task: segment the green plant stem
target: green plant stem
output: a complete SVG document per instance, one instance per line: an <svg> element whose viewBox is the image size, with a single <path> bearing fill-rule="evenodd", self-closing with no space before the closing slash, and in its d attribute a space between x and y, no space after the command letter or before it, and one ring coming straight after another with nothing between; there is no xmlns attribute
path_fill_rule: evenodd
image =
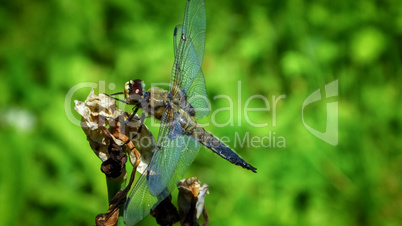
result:
<svg viewBox="0 0 402 226"><path fill-rule="evenodd" d="M110 204L112 199L115 195L118 192L126 187L126 183L127 173L125 169L124 171L119 177L115 178L106 178L108 194L108 202L110 206ZM119 215L118 226L122 226L125 225L124 222L124 215L123 217L124 212L124 208L120 208Z"/></svg>

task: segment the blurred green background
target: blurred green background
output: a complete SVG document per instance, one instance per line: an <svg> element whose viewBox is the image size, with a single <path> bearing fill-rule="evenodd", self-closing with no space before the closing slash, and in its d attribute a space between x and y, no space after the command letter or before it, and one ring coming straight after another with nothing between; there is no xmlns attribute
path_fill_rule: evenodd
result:
<svg viewBox="0 0 402 226"><path fill-rule="evenodd" d="M235 1L206 1L207 21L206 48L203 66L209 97L212 103L212 113L201 122L213 121L223 124L233 119L233 125L206 127L217 136L230 138L228 144L233 148L236 134L243 139L248 134L250 138L268 136L271 130L271 139L285 139L286 147L272 147L244 146L235 148L246 160L258 168L258 173L254 174L226 162L203 148L186 177L196 176L211 189L205 201L211 225L398 225L402 223L402 153L401 130L402 118L401 97L402 9L399 1L346 1ZM72 114L78 120L78 114L65 109L66 94L74 85L84 82L116 83L117 88L106 92L122 91L125 80L140 78L147 84L157 82L168 82L173 61L173 28L182 21L186 1L130 1L126 0L76 1L2 1L0 9L0 139L2 146L0 153L0 225L94 225L94 216L107 210L106 180L100 170L100 160L92 153L82 129L66 117ZM339 144L334 147L315 137L302 125L301 112L303 102L312 92L337 79L339 83L339 97L330 99L339 103ZM253 123L270 123L263 127L253 127L248 123L242 110L248 98L256 94L264 96L270 101L271 111L249 113ZM326 101L314 103L305 110L306 124L325 132ZM229 111L213 112L222 107L228 107L229 102L222 98L213 99L218 95L227 95L233 98L235 110L241 102L241 111L235 111L232 119ZM72 108L74 99L85 100L91 88L77 90L66 106ZM273 125L272 96L287 95L276 105L276 126ZM253 99L249 107L265 107L262 99ZM148 217L145 222L154 224L154 219ZM241 95L237 94L241 80ZM155 135L158 128L151 128Z"/></svg>

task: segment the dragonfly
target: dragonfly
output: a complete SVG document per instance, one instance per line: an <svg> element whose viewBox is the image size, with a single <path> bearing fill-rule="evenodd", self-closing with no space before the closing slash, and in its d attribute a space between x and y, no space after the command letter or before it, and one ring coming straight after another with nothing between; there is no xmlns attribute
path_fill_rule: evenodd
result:
<svg viewBox="0 0 402 226"><path fill-rule="evenodd" d="M205 81L201 68L204 54L206 25L206 15L205 4L203 0L187 0L183 22L184 23L175 27L173 36L174 48L174 62L171 74L169 91L154 86L146 92L144 82L138 79L129 81L125 84L124 91L110 95L124 94L125 100L120 101L133 106L134 111L132 115L135 115L140 108L142 109L142 123L146 114L160 120L160 128L156 147L147 169L139 179L132 190L127 200L125 208L125 220L127 225L133 225L149 214L149 210L169 195L198 154L201 144L231 163L256 173L257 169L245 161L235 152L195 121L209 114Z"/></svg>

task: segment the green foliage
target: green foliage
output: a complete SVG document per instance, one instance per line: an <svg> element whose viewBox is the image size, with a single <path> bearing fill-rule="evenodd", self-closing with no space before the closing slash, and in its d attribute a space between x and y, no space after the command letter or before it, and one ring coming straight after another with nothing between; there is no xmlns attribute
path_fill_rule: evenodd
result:
<svg viewBox="0 0 402 226"><path fill-rule="evenodd" d="M187 175L198 177L210 186L210 193L206 199L206 208L212 225L399 225L402 221L401 141L402 110L400 106L402 15L400 3L394 0L378 2L361 0L355 1L236 1L206 1L207 13L207 38L203 68L212 109L210 116L200 122L230 123L222 127L211 125L206 128L219 137L229 137L228 144L259 170L254 174L226 162L206 149L202 150ZM126 80L140 78L148 85L158 82L168 82L173 61L173 27L181 22L186 1L88 1L79 1L5 1L0 8L0 116L0 140L2 144L0 155L0 221L2 225L93 225L95 216L107 210L107 195L105 179L100 170L100 162L92 152L80 127L75 125L67 118L64 103L67 92L77 83L103 81L117 84L117 89L105 91L110 93L121 91ZM315 137L304 128L301 118L301 108L304 100L315 90L336 79L339 81L339 105L339 144L334 147ZM233 146L237 133L242 139L248 134L250 138L268 136L270 131L272 136L286 138L286 148L272 147ZM256 94L267 97L272 111L248 113L253 123L269 123L263 127L252 127L243 111L247 98ZM325 103L321 103L305 111L307 123L321 131L325 130ZM233 98L234 114L224 111L213 114L215 110L229 106L229 101L216 95L227 95ZM84 100L89 93L89 88L77 91L66 107L73 107L73 99ZM277 103L275 127L271 96L287 95ZM265 102L257 98L250 102L249 107L260 108L265 106ZM150 216L146 222L155 222ZM155 136L158 127L152 129Z"/></svg>

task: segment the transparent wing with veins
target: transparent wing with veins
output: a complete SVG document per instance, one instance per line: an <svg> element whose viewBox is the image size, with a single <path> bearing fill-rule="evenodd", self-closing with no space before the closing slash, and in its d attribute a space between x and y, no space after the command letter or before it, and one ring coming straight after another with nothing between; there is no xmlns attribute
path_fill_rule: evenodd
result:
<svg viewBox="0 0 402 226"><path fill-rule="evenodd" d="M134 225L140 221L146 216L150 213L151 208L158 202L157 198L151 195L147 187L146 175L144 173L136 183L134 187L131 191L128 199L127 199L124 211L124 219L127 225Z"/></svg>
<svg viewBox="0 0 402 226"><path fill-rule="evenodd" d="M206 19L205 6L204 1L188 0L187 3L183 24L175 27L174 34L174 43L175 59L171 76L171 91L175 96L180 90L187 94L187 100L196 109L196 118L201 118L209 114L209 109L205 83L205 80L201 68L204 54L205 44Z"/></svg>
<svg viewBox="0 0 402 226"><path fill-rule="evenodd" d="M180 135L182 129L177 119L174 114L174 110L171 108L167 108L165 111L161 121L161 125L157 144L157 148L151 160L147 173L147 181L149 190L152 195L157 197L159 195L164 191L166 187L173 175L180 157L181 151L184 147L183 139Z"/></svg>
<svg viewBox="0 0 402 226"><path fill-rule="evenodd" d="M154 154L146 172L146 174L142 175L135 185L129 196L125 209L124 217L127 225L134 225L148 215L151 209L155 207L171 193L175 189L177 181L183 177L188 168L192 164L200 149L200 144L191 136L185 136L183 131L177 121L173 120L170 114L174 110L170 109L165 111L158 141L158 147Z"/></svg>
<svg viewBox="0 0 402 226"><path fill-rule="evenodd" d="M168 187L175 186L175 181L171 180L172 179L180 157L180 153L183 147L176 134L180 134L181 128L176 119L174 121L174 110L168 107L165 111L161 120L161 124L157 146L147 169L137 182L131 192L125 208L125 220L127 225L133 225L144 217L149 214L150 209L164 199L168 194ZM170 186L168 186L170 181L172 181Z"/></svg>
<svg viewBox="0 0 402 226"><path fill-rule="evenodd" d="M191 164L199 152L200 144L191 136L186 136L187 132L182 129L173 109L167 109L162 119L161 127L157 145L158 147L153 156L148 168L147 175L147 180L148 188L151 194L152 195L158 197L158 199L166 197L174 187L172 188L167 188L167 185L172 181L177 182Z"/></svg>

